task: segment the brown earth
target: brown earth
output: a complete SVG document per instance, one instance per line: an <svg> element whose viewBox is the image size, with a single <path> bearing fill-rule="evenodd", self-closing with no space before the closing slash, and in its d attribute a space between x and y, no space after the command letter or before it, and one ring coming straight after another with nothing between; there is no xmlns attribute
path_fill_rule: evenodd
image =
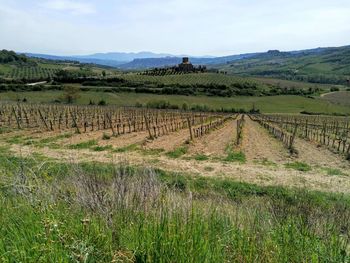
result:
<svg viewBox="0 0 350 263"><path fill-rule="evenodd" d="M203 138L196 139L194 143L190 147L188 152L193 155L197 154L201 154L213 156L220 156L225 155L225 151L227 146L231 143L233 143L236 137L236 120L232 120L224 124L224 126L211 132L211 133L202 137Z"/></svg>
<svg viewBox="0 0 350 263"><path fill-rule="evenodd" d="M275 163L286 162L290 160L290 155L287 149L284 148L282 143L270 135L267 130L262 127L257 123L252 120L246 116L244 125L243 130L243 134L242 145L238 148L245 153L248 162L251 162L263 160L267 160Z"/></svg>

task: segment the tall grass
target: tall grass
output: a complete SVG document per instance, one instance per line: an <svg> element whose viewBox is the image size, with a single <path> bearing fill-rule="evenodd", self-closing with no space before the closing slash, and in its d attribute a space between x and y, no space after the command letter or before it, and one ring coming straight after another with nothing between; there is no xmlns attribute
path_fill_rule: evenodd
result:
<svg viewBox="0 0 350 263"><path fill-rule="evenodd" d="M350 214L348 198L337 195L296 191L280 188L265 188L221 179L179 176L149 169L131 167L125 164L60 164L1 155L0 160L3 164L0 170L0 262L7 262L348 262L350 258L349 244Z"/></svg>

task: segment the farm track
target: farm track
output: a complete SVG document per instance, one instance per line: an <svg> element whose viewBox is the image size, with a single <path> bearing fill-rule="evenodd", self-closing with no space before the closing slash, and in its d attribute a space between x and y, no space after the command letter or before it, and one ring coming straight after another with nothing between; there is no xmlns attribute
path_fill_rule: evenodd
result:
<svg viewBox="0 0 350 263"><path fill-rule="evenodd" d="M203 138L196 139L194 143L190 146L189 150L189 154L200 154L216 156L221 156L225 154L226 147L233 142L236 137L236 120L231 120L224 124L224 126L218 129L213 131L209 134L202 137Z"/></svg>
<svg viewBox="0 0 350 263"><path fill-rule="evenodd" d="M290 160L290 155L288 151L283 146L281 142L274 138L262 127L257 123L253 121L247 117L243 128L243 136L242 145L238 148L245 153L248 162L251 162L265 160L271 161L275 163L286 162Z"/></svg>

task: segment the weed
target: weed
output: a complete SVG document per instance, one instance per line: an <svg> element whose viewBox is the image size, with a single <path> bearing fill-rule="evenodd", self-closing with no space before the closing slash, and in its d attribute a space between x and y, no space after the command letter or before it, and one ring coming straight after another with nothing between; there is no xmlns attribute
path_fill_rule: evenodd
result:
<svg viewBox="0 0 350 263"><path fill-rule="evenodd" d="M210 158L206 155L202 154L197 154L199 155L195 155L194 158L195 160L200 161L205 161L209 159Z"/></svg>
<svg viewBox="0 0 350 263"><path fill-rule="evenodd" d="M291 162L293 163L289 163L285 164L285 167L288 168L293 169L298 171L302 171L305 172L310 171L312 170L311 166L305 163L301 162Z"/></svg>
<svg viewBox="0 0 350 263"><path fill-rule="evenodd" d="M237 162L244 163L246 162L246 158L244 153L242 151L238 152L235 152L234 148L232 143L230 144L228 144L225 150L227 155L223 160L223 161L232 162Z"/></svg>
<svg viewBox="0 0 350 263"><path fill-rule="evenodd" d="M226 158L224 158L224 161L231 162L237 162L244 163L246 162L246 158L244 153L240 151L241 152L236 152L232 151L227 154Z"/></svg>
<svg viewBox="0 0 350 263"><path fill-rule="evenodd" d="M21 135L18 135L11 137L7 139L6 140L7 143L14 144L22 144L25 140L23 136Z"/></svg>
<svg viewBox="0 0 350 263"><path fill-rule="evenodd" d="M104 151L111 150L113 149L112 145L108 145L104 146L96 146L92 148L94 151Z"/></svg>
<svg viewBox="0 0 350 263"><path fill-rule="evenodd" d="M167 152L166 155L171 158L178 158L186 154L188 150L188 147L187 146L183 146L181 147L175 149L175 150Z"/></svg>
<svg viewBox="0 0 350 263"><path fill-rule="evenodd" d="M99 143L95 140L91 140L83 142L77 144L69 145L68 149L88 149L92 147L97 145Z"/></svg>
<svg viewBox="0 0 350 263"><path fill-rule="evenodd" d="M104 132L102 138L102 140L108 140L112 137L111 136Z"/></svg>
<svg viewBox="0 0 350 263"><path fill-rule="evenodd" d="M322 168L326 171L327 175L332 176L340 176L347 175L340 170L335 168Z"/></svg>
<svg viewBox="0 0 350 263"><path fill-rule="evenodd" d="M121 153L130 151L134 151L138 149L139 145L137 144L132 144L127 146L119 148L118 148L112 151L119 153Z"/></svg>

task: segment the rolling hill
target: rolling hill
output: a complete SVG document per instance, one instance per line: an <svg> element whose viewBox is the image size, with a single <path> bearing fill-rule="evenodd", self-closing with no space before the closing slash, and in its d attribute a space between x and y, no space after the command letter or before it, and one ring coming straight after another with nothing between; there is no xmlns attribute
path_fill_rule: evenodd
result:
<svg viewBox="0 0 350 263"><path fill-rule="evenodd" d="M0 53L0 79L20 81L29 82L51 79L55 76L55 74L61 70L75 72L77 76L101 76L103 71L108 76L116 74L118 71L114 68L112 69L106 66L82 63L70 60L58 59L59 57L52 58L52 56L44 55L44 58L37 58L29 57L23 54L18 54L13 51L1 50Z"/></svg>
<svg viewBox="0 0 350 263"><path fill-rule="evenodd" d="M130 53L116 52L112 52L110 53L98 53L90 55L78 56L60 56L44 54L30 53L24 53L26 56L34 58L39 58L64 61L64 60L75 61L82 63L91 63L99 65L115 67L125 70L133 70L146 69L158 67L174 66L181 62L181 58L188 55L183 55L161 54L149 52ZM243 54L226 56L222 57L204 56L197 57L189 56L192 63L196 65L211 65L225 63L245 58L249 58L259 53L251 53L249 54Z"/></svg>
<svg viewBox="0 0 350 263"><path fill-rule="evenodd" d="M232 74L247 76L265 77L289 80L295 80L314 83L321 83L346 85L347 81L350 77L350 46L342 47L318 48L313 49L283 52L276 50L260 53L253 53L234 55L219 57L196 57L190 56L190 61L195 65L206 65L211 68L220 70ZM91 63L118 68L122 70L141 70L151 68L173 66L181 62L181 56L166 54L160 54L149 52L130 53L114 52L112 53L100 53L83 56L67 56L67 57L28 53L27 56L56 60L63 60L78 61L81 63Z"/></svg>
<svg viewBox="0 0 350 263"><path fill-rule="evenodd" d="M215 65L215 67L232 74L251 76L257 76L277 78L291 80L297 80L315 83L346 84L350 77L350 46L343 46L345 47L329 48L320 48L302 51L286 52L281 52L277 50L273 50L250 57L220 65Z"/></svg>

